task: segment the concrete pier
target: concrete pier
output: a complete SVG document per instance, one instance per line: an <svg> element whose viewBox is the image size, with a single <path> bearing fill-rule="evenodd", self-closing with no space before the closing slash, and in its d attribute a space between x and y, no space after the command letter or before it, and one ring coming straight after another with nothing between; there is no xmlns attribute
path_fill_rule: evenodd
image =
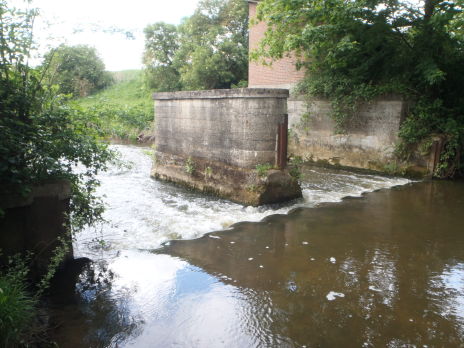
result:
<svg viewBox="0 0 464 348"><path fill-rule="evenodd" d="M234 89L226 90L168 92L154 93L156 122L155 139L156 150L152 175L157 178L182 184L201 191L213 193L219 196L247 205L257 205L275 203L302 197L297 180L286 171L282 162L278 163L278 154L284 152L279 147L279 128L286 124L288 91L279 89Z"/></svg>

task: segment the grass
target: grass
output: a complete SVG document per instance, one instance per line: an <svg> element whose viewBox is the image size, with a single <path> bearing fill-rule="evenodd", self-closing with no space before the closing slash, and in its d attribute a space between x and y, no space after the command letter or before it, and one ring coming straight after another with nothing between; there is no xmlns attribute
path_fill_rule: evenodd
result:
<svg viewBox="0 0 464 348"><path fill-rule="evenodd" d="M137 106L142 105L148 108L153 107L153 104L150 91L144 86L143 77L143 72L140 70L124 70L126 71L112 72L115 83L107 88L95 94L78 100L79 104L84 107L90 107L100 103L106 103L123 107Z"/></svg>
<svg viewBox="0 0 464 348"><path fill-rule="evenodd" d="M273 165L272 165L268 163L264 164L260 164L256 165L256 169L258 176L262 177L266 176L269 170L273 168Z"/></svg>
<svg viewBox="0 0 464 348"><path fill-rule="evenodd" d="M27 337L27 331L31 329L31 323L37 314L36 309L36 300L27 292L27 276L28 270L26 264L17 258L10 266L10 268L0 270L0 345L6 347L22 345L23 338Z"/></svg>
<svg viewBox="0 0 464 348"><path fill-rule="evenodd" d="M143 79L143 72L140 70L125 70L127 71L112 72L115 83L104 90L90 96L76 100L79 105L90 112L95 113L97 117L102 120L102 129L105 135L110 138L116 138L134 141L140 133L150 128L154 117L153 104L150 91L145 87Z"/></svg>

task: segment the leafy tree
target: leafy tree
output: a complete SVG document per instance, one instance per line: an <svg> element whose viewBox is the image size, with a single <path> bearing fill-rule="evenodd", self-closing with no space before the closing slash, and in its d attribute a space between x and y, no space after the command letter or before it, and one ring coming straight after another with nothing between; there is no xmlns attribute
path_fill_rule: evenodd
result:
<svg viewBox="0 0 464 348"><path fill-rule="evenodd" d="M94 194L94 189L99 182L94 177L99 171L105 169L107 161L114 156L104 143L99 142L99 119L90 117L79 108L56 95L56 90L43 84L44 72L29 67L27 62L32 46L32 26L37 13L34 9L24 11L9 7L6 1L0 1L0 159L0 196L26 195L33 186L52 179L68 179L72 186L72 205L74 221L77 227L100 218L101 206ZM79 163L86 168L77 172L74 167Z"/></svg>
<svg viewBox="0 0 464 348"><path fill-rule="evenodd" d="M148 87L154 90L163 91L172 91L180 89L180 75L173 65L173 60L176 53L179 48L179 36L175 25L159 22L148 26L144 29L145 37L145 49L143 59L146 69Z"/></svg>
<svg viewBox="0 0 464 348"><path fill-rule="evenodd" d="M386 93L398 94L415 102L415 108L400 130L404 148L411 150L413 145L436 134L441 134L447 139L437 176L454 176L462 169L461 162L464 134L464 91L461 87L464 81L463 20L463 1L426 0L423 4L394 0L385 1L369 0L346 1L342 0L317 1L301 0L294 1L278 0L263 0L258 7L258 19L267 22L269 26L259 49L251 54L254 59L273 59L280 58L294 51L300 59L298 65L307 69L306 77L299 89L309 96L322 96L331 99L334 111L333 115L342 129L360 103Z"/></svg>
<svg viewBox="0 0 464 348"><path fill-rule="evenodd" d="M41 72L28 66L27 62L33 45L32 26L37 13L35 9L21 10L10 7L6 1L0 0L0 201L9 197L26 196L34 185L39 185L50 180L61 179L69 180L72 188L71 205L71 231L75 231L101 218L102 206L100 202L94 195L94 190L98 183L95 177L98 172L106 168L106 163L114 156L105 144L98 142L99 134L92 124L98 124L99 120L90 118L79 109L67 103L63 98L57 97L53 88L48 88L42 84L44 76ZM0 272L0 346L13 346L28 345L27 335L31 335L31 328L35 313L37 298L54 272L57 259L52 259L47 273L37 286L35 295L31 296L29 292L32 288L26 283L28 263L22 262L20 257L4 266L4 258L1 254ZM83 164L83 169L79 171L74 170L77 163ZM0 220L4 213L0 207ZM57 248L56 257L60 255Z"/></svg>
<svg viewBox="0 0 464 348"><path fill-rule="evenodd" d="M105 67L95 48L84 45L71 46L61 45L57 48L52 50L45 55L43 66L49 84L57 84L59 87L59 92L65 94L71 94L76 97L84 97L108 86L112 81L111 75L105 71Z"/></svg>
<svg viewBox="0 0 464 348"><path fill-rule="evenodd" d="M204 89L229 88L233 85L247 79L248 61L247 3L242 0L201 0L193 16L184 20L178 27L160 22L150 26L145 29L146 42L144 60L148 73L150 83L156 90Z"/></svg>

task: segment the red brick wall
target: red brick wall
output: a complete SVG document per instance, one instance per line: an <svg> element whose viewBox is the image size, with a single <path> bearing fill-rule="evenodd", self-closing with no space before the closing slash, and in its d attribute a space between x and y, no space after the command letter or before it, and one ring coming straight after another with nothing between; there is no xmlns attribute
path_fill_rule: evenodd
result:
<svg viewBox="0 0 464 348"><path fill-rule="evenodd" d="M250 62L248 75L249 79L249 87L273 87L290 88L296 84L300 80L304 77L304 71L302 70L297 71L295 65L296 59L292 57L284 57L283 59L273 62L271 66L265 66L256 62ZM256 48L263 37L267 27L265 23L261 22L261 23L251 26L249 36L249 44L250 50ZM252 18L256 16L256 3L249 2L249 17Z"/></svg>

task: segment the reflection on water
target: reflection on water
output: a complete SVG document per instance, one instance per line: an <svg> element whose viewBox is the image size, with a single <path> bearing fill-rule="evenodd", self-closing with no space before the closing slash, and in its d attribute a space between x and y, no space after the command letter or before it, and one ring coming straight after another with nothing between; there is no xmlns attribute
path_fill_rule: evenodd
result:
<svg viewBox="0 0 464 348"><path fill-rule="evenodd" d="M149 251L152 241L135 238L127 243L113 242L111 252L102 253L98 261L82 273L72 297L61 296L56 311L57 322L61 324L56 331L56 341L63 347L89 346L94 347L394 347L464 347L464 240L462 218L464 207L464 182L424 182L371 193L361 198L353 198L312 208L299 208L286 215L269 215L261 222L240 223L223 232L215 232L198 239L173 241L163 248ZM309 197L322 197L334 185L332 197L344 190L346 186L359 187L360 193L375 181L377 185L381 178L341 173L345 178L328 171L315 171L305 193L307 206ZM169 186L183 200L194 206L199 198L193 194L189 198L182 198L185 191ZM211 198L204 198L204 202L222 203ZM222 207L217 207L216 213L219 217ZM199 232L199 226L190 226ZM84 251L86 243L79 246ZM126 206L132 212L134 207Z"/></svg>
<svg viewBox="0 0 464 348"><path fill-rule="evenodd" d="M457 347L464 345L464 267L464 231L461 218L464 206L464 183L439 182L418 184L370 194L362 199L353 199L337 204L311 209L300 209L287 216L271 217L259 224L243 224L231 231L214 234L222 238L204 238L192 241L176 241L160 252L179 257L230 284L255 291L258 295L250 298L252 308L260 308L260 296L269 298L276 316L272 315L273 328L272 335L288 336L294 346L373 346L402 347L406 346Z"/></svg>

